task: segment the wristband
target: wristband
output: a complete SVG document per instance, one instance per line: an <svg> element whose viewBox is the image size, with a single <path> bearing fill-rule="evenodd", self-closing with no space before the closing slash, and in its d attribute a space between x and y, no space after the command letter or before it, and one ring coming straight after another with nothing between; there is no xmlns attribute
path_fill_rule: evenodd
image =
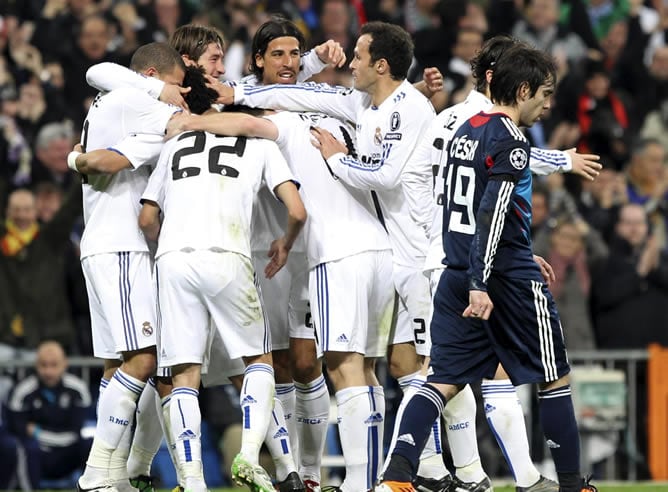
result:
<svg viewBox="0 0 668 492"><path fill-rule="evenodd" d="M76 159L81 153L82 152L72 151L68 154L67 159L67 164L70 169L76 172L78 172L79 171L76 164Z"/></svg>

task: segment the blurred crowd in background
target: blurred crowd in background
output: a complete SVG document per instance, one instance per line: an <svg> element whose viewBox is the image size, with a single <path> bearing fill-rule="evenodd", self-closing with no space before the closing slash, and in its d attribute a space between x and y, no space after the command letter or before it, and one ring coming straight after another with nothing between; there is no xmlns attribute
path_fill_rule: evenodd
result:
<svg viewBox="0 0 668 492"><path fill-rule="evenodd" d="M88 307L78 255L78 241L82 229L80 180L67 166L66 156L78 140L86 112L97 91L86 84L85 71L96 63L110 61L127 65L136 47L150 41L166 41L178 26L188 23L212 25L225 34L225 80L237 80L248 73L250 41L255 31L271 14L281 14L298 23L311 47L331 38L342 45L350 61L360 25L373 19L401 24L415 39L415 59L410 72L413 82L420 79L424 67L438 67L444 76L443 107L462 101L473 87L469 62L486 38L505 32L551 53L558 62L559 80L551 111L526 132L533 146L600 154L604 169L593 183L560 173L533 181L533 235L535 252L549 260L558 277L551 289L558 303L568 350L623 349L644 348L653 341L668 345L668 260L666 244L668 213L668 5L665 0L43 0L0 0L0 210L4 214L0 226L0 359L32 355L42 340L58 340L68 355L92 355ZM348 67L326 70L316 78L320 81L351 86Z"/></svg>

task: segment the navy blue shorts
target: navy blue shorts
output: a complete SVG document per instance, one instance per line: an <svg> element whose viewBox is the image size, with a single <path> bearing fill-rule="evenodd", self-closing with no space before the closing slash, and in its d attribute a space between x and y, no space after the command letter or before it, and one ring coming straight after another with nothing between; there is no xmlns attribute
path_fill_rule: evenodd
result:
<svg viewBox="0 0 668 492"><path fill-rule="evenodd" d="M488 283L488 293L494 305L489 321L461 317L469 302L468 274L463 270L445 269L441 277L434 300L434 312L431 325L432 348L431 353L431 366L433 373L428 378L429 382L452 384L476 383L483 378L493 378L499 363L504 367L514 385L555 381L569 373L570 369L560 322L555 303L544 282L536 280L501 277L492 275Z"/></svg>

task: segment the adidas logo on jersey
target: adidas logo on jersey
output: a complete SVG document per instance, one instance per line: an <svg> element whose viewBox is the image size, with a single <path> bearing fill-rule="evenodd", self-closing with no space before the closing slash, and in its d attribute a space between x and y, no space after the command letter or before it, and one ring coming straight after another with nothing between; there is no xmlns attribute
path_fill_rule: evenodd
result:
<svg viewBox="0 0 668 492"><path fill-rule="evenodd" d="M376 412L372 414L365 421L366 424L371 424L380 423L384 421L383 416L380 412Z"/></svg>
<svg viewBox="0 0 668 492"><path fill-rule="evenodd" d="M401 441L411 445L411 446L415 446L415 442L413 437L412 434L402 434L404 435L400 435L397 439L397 441Z"/></svg>
<svg viewBox="0 0 668 492"><path fill-rule="evenodd" d="M560 444L557 443L549 439L546 442L547 446L551 449L555 449L560 448Z"/></svg>
<svg viewBox="0 0 668 492"><path fill-rule="evenodd" d="M486 403L484 407L484 409L485 413L489 413L497 409L496 408L496 407L488 403Z"/></svg>
<svg viewBox="0 0 668 492"><path fill-rule="evenodd" d="M197 437L193 431L189 429L186 429L182 434L178 436L178 439L194 439Z"/></svg>
<svg viewBox="0 0 668 492"><path fill-rule="evenodd" d="M273 436L274 440L275 439L288 436L288 430L283 427L281 427Z"/></svg>
<svg viewBox="0 0 668 492"><path fill-rule="evenodd" d="M341 334L336 340L336 342L341 343L347 343L348 341L348 339L345 334Z"/></svg>
<svg viewBox="0 0 668 492"><path fill-rule="evenodd" d="M250 395L248 395L242 400L241 405L241 406L257 403L257 401Z"/></svg>

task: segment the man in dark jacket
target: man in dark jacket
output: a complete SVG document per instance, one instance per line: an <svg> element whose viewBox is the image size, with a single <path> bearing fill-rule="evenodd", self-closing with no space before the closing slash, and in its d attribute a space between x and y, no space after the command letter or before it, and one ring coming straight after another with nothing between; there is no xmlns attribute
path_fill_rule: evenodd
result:
<svg viewBox="0 0 668 492"><path fill-rule="evenodd" d="M31 487L37 489L41 480L62 478L82 467L89 452L92 439L82 439L81 431L91 404L91 394L85 382L72 374L67 373L67 360L64 350L58 342L48 341L41 343L37 352L36 372L16 385L11 394L7 407L8 426L11 431L21 443L26 452L27 465Z"/></svg>

